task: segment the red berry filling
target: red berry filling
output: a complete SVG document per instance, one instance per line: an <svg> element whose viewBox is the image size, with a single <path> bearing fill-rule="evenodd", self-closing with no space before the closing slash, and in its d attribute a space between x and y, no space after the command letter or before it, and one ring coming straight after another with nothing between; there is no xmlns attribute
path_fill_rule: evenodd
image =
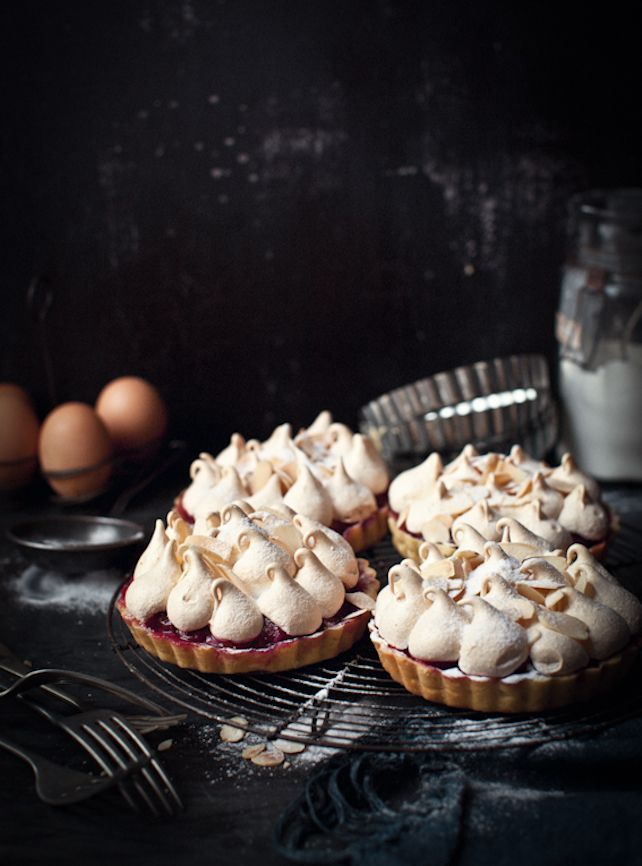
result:
<svg viewBox="0 0 642 866"><path fill-rule="evenodd" d="M251 641L244 643L239 643L223 640L212 635L208 627L189 632L180 631L168 620L166 612L153 615L143 622L143 626L157 638L164 639L176 644L198 644L220 648L253 649L263 649L274 646L300 636L290 636L268 618L264 616L264 625L258 636ZM340 622L357 609L354 605L344 600L342 607L331 617L324 619L318 632ZM354 591L364 591L368 583L367 576L362 574ZM125 604L126 593L131 580L122 589L120 597L121 601Z"/></svg>
<svg viewBox="0 0 642 866"><path fill-rule="evenodd" d="M195 519L185 508L183 504L183 493L181 493L175 502L175 506L177 511L182 519L189 523L193 525L195 521Z"/></svg>

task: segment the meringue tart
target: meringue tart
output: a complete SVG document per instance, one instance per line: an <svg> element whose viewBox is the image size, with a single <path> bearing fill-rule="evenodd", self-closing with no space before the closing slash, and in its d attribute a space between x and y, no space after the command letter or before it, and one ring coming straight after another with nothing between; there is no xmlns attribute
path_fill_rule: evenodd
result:
<svg viewBox="0 0 642 866"><path fill-rule="evenodd" d="M487 542L470 527L462 544L447 557L431 541L420 545L419 563L407 558L390 570L388 584L379 595L369 632L384 669L410 692L437 703L486 712L538 712L593 698L611 688L631 667L638 654L642 624L642 604L601 565L584 545L572 544L565 554L548 549L544 540Z"/></svg>
<svg viewBox="0 0 642 866"><path fill-rule="evenodd" d="M153 535L117 601L117 608L136 642L148 652L166 662L208 673L233 674L260 671L273 672L296 668L330 658L350 648L364 634L380 584L366 559L357 558L348 542L338 533L303 515L297 515L284 504L255 511L246 502L238 501L209 516L198 528L199 535L174 509L169 513L166 525L159 519Z"/></svg>
<svg viewBox="0 0 642 866"><path fill-rule="evenodd" d="M190 467L190 482L176 500L175 506L185 520L193 524L237 499L247 501L254 509L283 502L299 514L303 514L341 533L356 551L362 551L379 541L387 532L387 491L390 477L386 464L370 437L352 431L346 425L334 422L329 412L323 411L311 425L294 435L290 424L281 424L266 441L248 440L238 433L234 433L228 446L215 456L203 451Z"/></svg>
<svg viewBox="0 0 642 866"><path fill-rule="evenodd" d="M455 460L444 465L438 453L432 453L423 463L398 475L389 486L389 526L395 547L404 556L418 560L418 550L422 541L428 540L439 545L445 553L457 547L463 525L473 526L486 540L499 541L502 534L497 522L505 518L516 520L531 532L546 539L552 549L566 550L573 543L583 543L596 555L601 555L609 538L617 527L617 521L600 497L600 487L593 478L580 470L570 454L564 455L559 466L554 467L533 458L516 444L508 455L497 453L479 454L472 445L467 445Z"/></svg>

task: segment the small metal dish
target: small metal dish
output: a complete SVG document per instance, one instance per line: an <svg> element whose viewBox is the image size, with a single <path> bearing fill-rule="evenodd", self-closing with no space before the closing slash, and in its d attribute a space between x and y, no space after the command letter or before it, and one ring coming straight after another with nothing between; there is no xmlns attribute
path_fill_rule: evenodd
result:
<svg viewBox="0 0 642 866"><path fill-rule="evenodd" d="M18 546L25 557L39 566L69 573L75 573L111 567L124 567L133 562L142 548L145 538L145 529L140 525L130 521L110 517L65 515L30 519L13 526L7 530L7 537Z"/></svg>

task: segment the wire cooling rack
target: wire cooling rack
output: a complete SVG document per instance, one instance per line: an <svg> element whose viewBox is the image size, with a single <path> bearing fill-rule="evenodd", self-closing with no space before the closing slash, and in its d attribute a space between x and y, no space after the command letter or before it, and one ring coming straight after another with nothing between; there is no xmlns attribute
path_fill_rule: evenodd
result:
<svg viewBox="0 0 642 866"><path fill-rule="evenodd" d="M108 616L108 631L115 653L133 674L172 703L220 724L237 715L246 718L248 730L268 739L280 737L309 745L371 751L458 751L492 749L535 744L591 734L620 721L642 714L642 679L638 668L605 700L534 715L489 715L435 705L410 694L383 670L367 636L348 653L329 661L280 674L231 676L208 675L161 662L134 643L114 604L118 594L113 597ZM635 528L623 526L609 553L607 564L615 570L642 561L642 534ZM369 551L369 560L382 579L400 557L388 539Z"/></svg>

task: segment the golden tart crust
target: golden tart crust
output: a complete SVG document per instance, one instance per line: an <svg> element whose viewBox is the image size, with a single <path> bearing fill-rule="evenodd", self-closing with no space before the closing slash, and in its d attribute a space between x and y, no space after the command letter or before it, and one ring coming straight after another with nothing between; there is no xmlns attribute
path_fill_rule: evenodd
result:
<svg viewBox="0 0 642 866"><path fill-rule="evenodd" d="M639 653L640 639L634 639L621 651L608 659L569 675L555 677L533 674L515 674L508 678L470 677L459 672L455 674L430 665L388 645L379 633L375 624L372 620L369 626L372 640L382 665L389 675L410 692L427 700L452 707L465 708L488 713L522 713L541 712L592 699L608 691L630 671Z"/></svg>
<svg viewBox="0 0 642 866"><path fill-rule="evenodd" d="M218 646L202 643L194 643L160 635L127 612L124 590L116 601L116 607L136 643L153 656L182 668L194 669L203 673L222 674L244 674L254 672L275 672L298 668L329 659L351 648L363 635L371 615L370 609L356 609L339 622L328 625L313 634L289 638L267 647L238 647ZM375 600L379 589L379 581L365 559L360 561L360 590Z"/></svg>
<svg viewBox="0 0 642 866"><path fill-rule="evenodd" d="M420 564L408 557L388 571L388 584L378 596L370 635L384 669L410 692L431 701L486 712L538 712L593 698L611 688L630 669L642 643L642 602L601 565L585 546L575 542L563 554L513 520L500 527L509 533L499 542L487 541L470 527L458 534L462 546L447 554L428 541L419 547Z"/></svg>

